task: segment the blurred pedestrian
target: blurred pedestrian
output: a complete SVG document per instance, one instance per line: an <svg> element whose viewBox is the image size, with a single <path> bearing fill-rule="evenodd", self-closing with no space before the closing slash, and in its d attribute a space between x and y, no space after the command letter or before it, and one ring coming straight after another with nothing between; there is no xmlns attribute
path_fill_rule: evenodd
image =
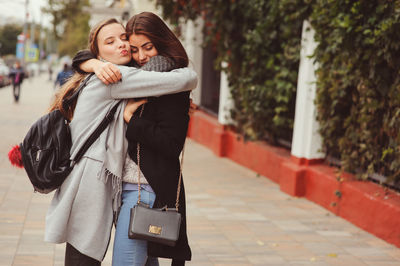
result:
<svg viewBox="0 0 400 266"><path fill-rule="evenodd" d="M58 84L60 87L67 82L67 81L74 73L71 67L66 63L65 63L62 70L57 74L57 77L55 83L55 88L56 90Z"/></svg>
<svg viewBox="0 0 400 266"><path fill-rule="evenodd" d="M25 76L25 74L24 70L19 61L16 61L9 74L9 79L10 77L13 87L13 94L15 102L18 102L19 100L20 95L21 85Z"/></svg>
<svg viewBox="0 0 400 266"><path fill-rule="evenodd" d="M49 77L49 81L52 81L52 77L53 71L51 63L49 63L48 69Z"/></svg>

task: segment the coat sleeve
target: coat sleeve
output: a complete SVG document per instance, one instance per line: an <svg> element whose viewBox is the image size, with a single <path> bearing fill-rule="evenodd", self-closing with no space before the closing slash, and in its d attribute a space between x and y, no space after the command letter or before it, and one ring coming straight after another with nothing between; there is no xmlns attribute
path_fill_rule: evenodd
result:
<svg viewBox="0 0 400 266"><path fill-rule="evenodd" d="M192 70L188 68L184 68L173 70L169 72L144 71L147 70L152 70L151 66L142 70L134 67L122 66L117 65L122 75L122 80L117 83L108 85L111 94L111 98L117 99L136 98L158 96L192 90L196 88L197 84L197 74ZM81 50L74 56L72 64L73 68L78 72L84 74L88 74L79 68L79 65L87 60L97 58L88 50ZM153 62L157 66L157 61ZM152 61L156 60L156 56Z"/></svg>
<svg viewBox="0 0 400 266"><path fill-rule="evenodd" d="M72 68L77 72L82 74L86 74L88 73L82 70L81 70L79 66L84 62L91 59L96 59L96 57L88 50L82 50L78 52L77 53L73 58L72 61Z"/></svg>
<svg viewBox="0 0 400 266"><path fill-rule="evenodd" d="M188 113L190 103L189 96L189 92L185 92L163 97L165 97L157 112L159 113L157 121L152 121L145 118L139 117L139 111L134 114L128 124L126 133L126 137L131 145L132 142L135 146L137 142L144 144L148 148L161 153L169 157L177 158L182 150L186 137L188 127L189 117Z"/></svg>
<svg viewBox="0 0 400 266"><path fill-rule="evenodd" d="M197 86L197 74L192 70L188 68L182 68L173 70L169 72L164 72L146 71L132 67L122 66L116 66L119 68L122 75L122 80L117 83L108 85L111 91L111 98L118 99L135 98L166 95L192 90Z"/></svg>

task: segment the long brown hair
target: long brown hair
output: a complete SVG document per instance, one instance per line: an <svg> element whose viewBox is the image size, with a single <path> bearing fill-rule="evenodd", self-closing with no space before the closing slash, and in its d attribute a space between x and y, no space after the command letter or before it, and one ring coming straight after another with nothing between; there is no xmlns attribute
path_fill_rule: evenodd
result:
<svg viewBox="0 0 400 266"><path fill-rule="evenodd" d="M142 34L149 38L154 45L157 50L159 55L162 55L171 58L176 64L175 68L187 67L189 62L187 54L184 48L179 40L175 35L168 27L161 18L153 13L149 12L143 12L133 16L128 22L127 21L126 30L128 37L133 34Z"/></svg>
<svg viewBox="0 0 400 266"><path fill-rule="evenodd" d="M73 94L79 86L79 85L87 75L85 74L75 73L59 90L54 99L48 111L52 111L58 109L62 112L67 119L72 120L73 114L75 108L76 102L71 104L70 108L67 110L64 109L62 105L63 100ZM97 57L99 55L99 51L98 46L97 37L100 31L104 26L116 23L122 25L117 19L112 18L107 20L106 20L99 23L91 29L90 34L89 32L88 48L91 52L91 53Z"/></svg>

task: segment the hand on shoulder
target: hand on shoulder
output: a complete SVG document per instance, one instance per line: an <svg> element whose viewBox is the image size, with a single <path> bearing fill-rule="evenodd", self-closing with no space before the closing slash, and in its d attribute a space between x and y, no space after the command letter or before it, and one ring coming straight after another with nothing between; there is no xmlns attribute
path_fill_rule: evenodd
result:
<svg viewBox="0 0 400 266"><path fill-rule="evenodd" d="M104 62L97 60L97 62L94 66L93 68L94 72L99 79L105 84L107 85L109 84L116 83L122 78L121 73L118 67L115 65L109 62Z"/></svg>

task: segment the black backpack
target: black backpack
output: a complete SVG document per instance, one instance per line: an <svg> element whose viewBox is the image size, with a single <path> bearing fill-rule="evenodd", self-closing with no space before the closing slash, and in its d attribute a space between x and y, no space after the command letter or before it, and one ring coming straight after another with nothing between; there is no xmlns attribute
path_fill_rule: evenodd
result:
<svg viewBox="0 0 400 266"><path fill-rule="evenodd" d="M35 191L46 194L60 187L72 170L74 165L79 161L87 150L101 134L113 119L116 110L119 104L116 104L107 114L101 123L86 141L73 160L70 160L70 150L72 145L71 136L69 125L70 121L64 117L60 110L55 110L43 116L34 123L29 130L23 141L19 146L24 167L33 186ZM63 100L63 106L66 110L70 107L72 102L76 100L79 94L93 74L91 74L82 82L76 92L70 98Z"/></svg>

